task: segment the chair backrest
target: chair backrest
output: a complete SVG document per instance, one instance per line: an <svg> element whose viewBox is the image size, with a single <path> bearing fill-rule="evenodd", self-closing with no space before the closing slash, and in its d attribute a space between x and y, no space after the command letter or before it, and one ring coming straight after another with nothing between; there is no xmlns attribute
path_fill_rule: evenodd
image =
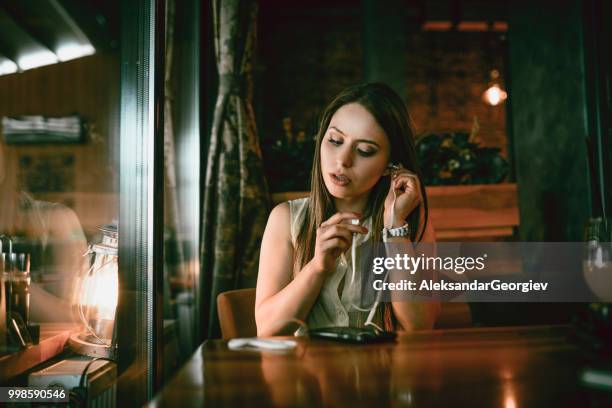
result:
<svg viewBox="0 0 612 408"><path fill-rule="evenodd" d="M255 321L255 288L249 288L247 289L233 290L221 293L217 296L217 305L219 322L223 339L229 339L237 337L254 337L258 334Z"/></svg>

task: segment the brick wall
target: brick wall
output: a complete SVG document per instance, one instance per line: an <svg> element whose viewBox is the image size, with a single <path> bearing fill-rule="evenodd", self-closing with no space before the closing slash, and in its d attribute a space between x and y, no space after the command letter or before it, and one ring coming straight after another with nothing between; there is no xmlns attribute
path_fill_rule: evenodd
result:
<svg viewBox="0 0 612 408"><path fill-rule="evenodd" d="M494 107L486 105L481 98L484 91L488 88L489 73L492 68L500 70L503 87L506 46L500 35L478 32L440 32L429 31L408 34L406 73L407 83L406 97L410 111L419 132L444 132L471 129L474 117L478 117L480 128L479 134L486 145L500 147L505 155L507 142L505 105Z"/></svg>
<svg viewBox="0 0 612 408"><path fill-rule="evenodd" d="M255 77L255 108L258 114L258 124L261 139L265 142L283 136L282 119L291 116L296 130L306 130L308 134L314 134L320 113L337 93L348 86L362 81L362 63L363 59L360 23L359 18L346 18L299 16L286 16L282 15L263 16L259 23L257 58Z"/></svg>

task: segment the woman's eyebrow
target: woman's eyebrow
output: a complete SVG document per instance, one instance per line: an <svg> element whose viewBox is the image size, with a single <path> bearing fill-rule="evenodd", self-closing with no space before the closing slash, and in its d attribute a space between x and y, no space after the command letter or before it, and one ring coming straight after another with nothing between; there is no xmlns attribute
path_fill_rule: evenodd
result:
<svg viewBox="0 0 612 408"><path fill-rule="evenodd" d="M380 145L376 142L372 140L368 139L358 139L354 141L357 142L367 143L380 147ZM334 130L343 135L346 136L340 129L334 126L330 126L329 130Z"/></svg>
<svg viewBox="0 0 612 408"><path fill-rule="evenodd" d="M334 126L330 126L330 128L328 128L334 130L343 135L344 135L344 132L343 132L338 128Z"/></svg>
<svg viewBox="0 0 612 408"><path fill-rule="evenodd" d="M372 140L366 139L358 139L354 142L358 142L371 144L377 146L375 147L380 147L379 144Z"/></svg>

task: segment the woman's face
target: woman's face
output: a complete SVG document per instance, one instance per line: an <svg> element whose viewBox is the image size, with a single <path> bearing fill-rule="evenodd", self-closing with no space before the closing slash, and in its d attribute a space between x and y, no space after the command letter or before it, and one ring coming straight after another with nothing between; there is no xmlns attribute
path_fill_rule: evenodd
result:
<svg viewBox="0 0 612 408"><path fill-rule="evenodd" d="M357 198L369 193L383 174L387 166L390 155L390 148L388 138L373 116L361 105L357 103L350 103L339 108L332 118L321 143L320 153L321 161L321 169L326 187L333 197L344 199Z"/></svg>

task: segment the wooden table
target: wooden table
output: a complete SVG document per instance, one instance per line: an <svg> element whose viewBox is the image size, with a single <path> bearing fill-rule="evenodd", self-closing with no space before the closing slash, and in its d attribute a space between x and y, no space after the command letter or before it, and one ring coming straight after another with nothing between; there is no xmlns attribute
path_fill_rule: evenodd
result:
<svg viewBox="0 0 612 408"><path fill-rule="evenodd" d="M205 342L187 363L152 402L151 406L210 407L267 406L391 406L424 407L439 406L500 407L504 408L582 406L589 400L602 399L602 395L581 387L579 380L582 367L581 352L566 339L571 328L564 326L465 329L428 331L402 335L396 342L376 345L352 345L313 339L300 339L298 349L288 354L229 350L225 341L218 340Z"/></svg>

